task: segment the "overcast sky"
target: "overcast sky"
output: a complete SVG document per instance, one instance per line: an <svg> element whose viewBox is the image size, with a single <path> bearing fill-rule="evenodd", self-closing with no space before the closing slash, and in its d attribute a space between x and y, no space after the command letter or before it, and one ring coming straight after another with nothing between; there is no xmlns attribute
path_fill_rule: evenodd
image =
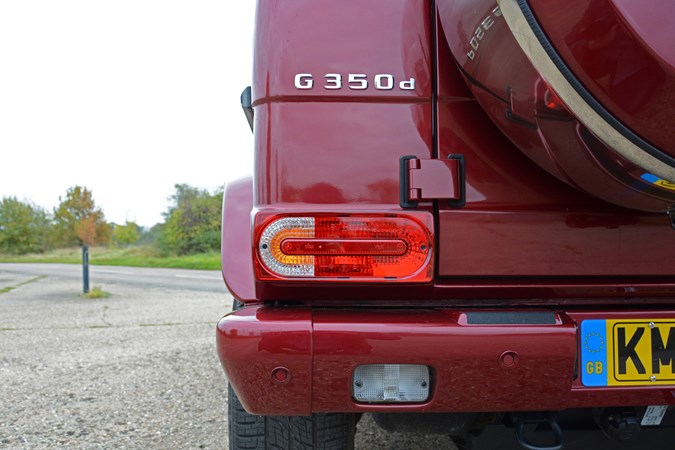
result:
<svg viewBox="0 0 675 450"><path fill-rule="evenodd" d="M196 0L1 0L0 5L0 197L15 196L52 210L70 186L79 185L92 189L96 204L103 209L108 221L121 223L129 219L147 227L161 221L176 182L212 189L252 172L252 136L239 102L240 92L251 83L254 1Z"/></svg>

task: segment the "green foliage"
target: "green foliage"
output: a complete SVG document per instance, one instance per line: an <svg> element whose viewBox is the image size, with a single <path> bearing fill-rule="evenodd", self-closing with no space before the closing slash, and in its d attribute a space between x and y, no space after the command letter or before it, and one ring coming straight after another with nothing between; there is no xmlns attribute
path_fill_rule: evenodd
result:
<svg viewBox="0 0 675 450"><path fill-rule="evenodd" d="M136 245L127 247L103 247L99 246L90 248L90 257L89 261L92 266L99 265L113 266L174 268L208 270L217 270L221 269L219 252L214 252L177 256L162 256L155 245ZM82 264L82 250L79 246L66 249L57 249L39 254L17 255L0 255L0 262Z"/></svg>
<svg viewBox="0 0 675 450"><path fill-rule="evenodd" d="M49 246L49 217L44 210L28 202L22 202L13 197L3 198L0 204L0 253L17 254L37 253L45 251Z"/></svg>
<svg viewBox="0 0 675 450"><path fill-rule="evenodd" d="M113 240L116 245L123 246L128 246L134 244L138 242L141 236L141 229L135 222L126 221L125 225L115 225L113 232Z"/></svg>
<svg viewBox="0 0 675 450"><path fill-rule="evenodd" d="M170 197L172 204L165 216L165 224L158 238L158 245L162 251L180 255L218 251L220 247L220 228L223 191L219 190L212 195L206 190L197 188L184 184L177 184L175 194Z"/></svg>
<svg viewBox="0 0 675 450"><path fill-rule="evenodd" d="M143 228L142 233L138 242L139 245L157 245L158 239L161 234L162 234L165 227L165 223L158 223L150 228Z"/></svg>
<svg viewBox="0 0 675 450"><path fill-rule="evenodd" d="M85 187L75 186L68 189L65 198L60 198L60 203L54 212L54 234L57 246L63 247L86 244L91 245L99 244L104 245L111 243L112 234L110 226L105 220L102 210L96 207L92 193Z"/></svg>
<svg viewBox="0 0 675 450"><path fill-rule="evenodd" d="M85 294L83 294L83 297L91 299L95 299L108 298L112 295L108 292L103 290L101 286L95 285L89 292Z"/></svg>
<svg viewBox="0 0 675 450"><path fill-rule="evenodd" d="M65 196L59 198L59 205L53 210L53 216L31 203L18 201L14 198L4 198L0 204L0 253L2 261L23 260L25 255L29 260L32 255L55 249L65 249L85 245L100 247L115 243L118 248L130 249L140 246L153 249L153 255L132 255L127 262L132 265L166 267L219 268L221 211L223 195L222 189L214 192L179 183L175 188L175 193L170 197L171 205L164 214L165 222L158 224L147 230L128 220L123 226L107 224L103 211L94 202L92 192L85 187L75 186L68 189ZM79 256L74 257L52 254L43 256L36 256L37 260L69 262L79 260ZM112 263L120 263L128 257L113 258ZM188 260L186 255L195 256L194 260ZM168 261L167 256L172 256L176 261Z"/></svg>

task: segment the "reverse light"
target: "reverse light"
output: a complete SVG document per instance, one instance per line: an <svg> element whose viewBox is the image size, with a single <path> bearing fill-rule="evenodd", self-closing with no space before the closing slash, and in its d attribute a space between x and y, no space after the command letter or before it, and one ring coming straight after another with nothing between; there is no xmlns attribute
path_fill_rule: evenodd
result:
<svg viewBox="0 0 675 450"><path fill-rule="evenodd" d="M401 364L371 364L357 367L354 373L352 384L352 392L354 399L360 402L377 403L398 403L425 402L429 396L429 368L423 365Z"/></svg>
<svg viewBox="0 0 675 450"><path fill-rule="evenodd" d="M264 279L289 278L351 280L371 281L375 280L400 281L427 281L431 279L431 250L432 240L426 227L414 218L403 216L324 216L275 218L264 225L257 241L257 248L263 271L258 275Z"/></svg>

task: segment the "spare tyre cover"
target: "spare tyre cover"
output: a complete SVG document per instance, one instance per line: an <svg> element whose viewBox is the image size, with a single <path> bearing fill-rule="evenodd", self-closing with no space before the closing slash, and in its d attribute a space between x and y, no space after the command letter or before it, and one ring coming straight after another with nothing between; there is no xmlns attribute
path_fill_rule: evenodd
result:
<svg viewBox="0 0 675 450"><path fill-rule="evenodd" d="M644 211L663 212L675 205L675 91L675 46L671 45L675 32L675 4L665 0L646 3L618 0L502 0L498 3L488 0L437 0L442 32L462 73L471 89L486 91L503 101L503 110L483 106L493 121L520 150L547 171L568 184L611 203Z"/></svg>

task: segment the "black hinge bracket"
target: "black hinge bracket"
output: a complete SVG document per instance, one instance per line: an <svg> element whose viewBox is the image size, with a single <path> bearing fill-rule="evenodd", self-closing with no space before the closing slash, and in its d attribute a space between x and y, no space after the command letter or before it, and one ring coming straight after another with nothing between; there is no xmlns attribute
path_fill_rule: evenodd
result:
<svg viewBox="0 0 675 450"><path fill-rule="evenodd" d="M401 157L399 163L400 189L400 207L405 208L414 208L418 206L419 201L429 201L436 200L447 201L449 206L453 208L463 207L466 203L465 160L462 154L449 155L447 160L435 159L422 159L409 155Z"/></svg>
<svg viewBox="0 0 675 450"><path fill-rule="evenodd" d="M241 105L245 115L248 123L253 132L253 125L254 113L252 105L252 98L251 87L249 86L245 88L240 97Z"/></svg>

